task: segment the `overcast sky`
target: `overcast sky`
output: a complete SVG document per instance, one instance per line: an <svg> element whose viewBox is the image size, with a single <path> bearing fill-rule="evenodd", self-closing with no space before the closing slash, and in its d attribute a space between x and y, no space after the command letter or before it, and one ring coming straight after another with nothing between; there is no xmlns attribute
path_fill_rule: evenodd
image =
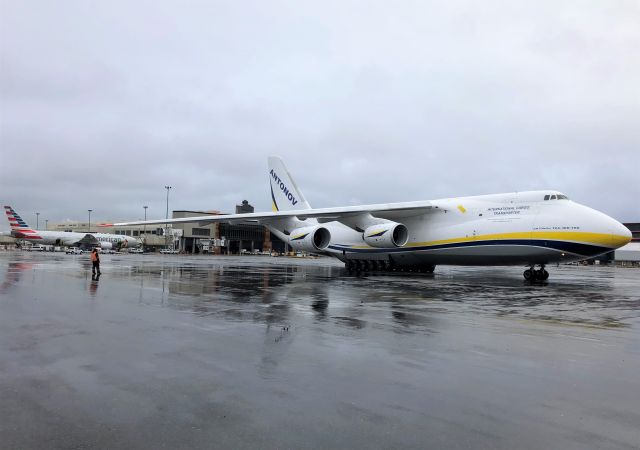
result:
<svg viewBox="0 0 640 450"><path fill-rule="evenodd" d="M170 209L233 211L234 205L247 198L259 211L270 208L266 156L280 154L310 203L315 207L414 200L551 188L624 221L640 221L640 4L636 1L493 1L327 1L317 2L115 1L0 1L0 198L32 223L38 210L41 221L85 220L91 207L93 220L125 220L143 218L143 205L149 205L149 218L165 217L165 185L172 185Z"/></svg>

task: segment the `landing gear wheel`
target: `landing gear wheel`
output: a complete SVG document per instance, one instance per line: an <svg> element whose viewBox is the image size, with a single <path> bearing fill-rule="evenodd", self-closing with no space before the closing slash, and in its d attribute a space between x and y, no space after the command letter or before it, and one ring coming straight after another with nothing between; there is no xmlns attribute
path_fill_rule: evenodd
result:
<svg viewBox="0 0 640 450"><path fill-rule="evenodd" d="M541 269L540 274L540 279L544 281L548 279L549 277L549 273L545 269Z"/></svg>
<svg viewBox="0 0 640 450"><path fill-rule="evenodd" d="M540 269L537 270L533 267L529 268L522 273L526 281L546 281L549 277L549 273L545 270L544 265L541 265Z"/></svg>

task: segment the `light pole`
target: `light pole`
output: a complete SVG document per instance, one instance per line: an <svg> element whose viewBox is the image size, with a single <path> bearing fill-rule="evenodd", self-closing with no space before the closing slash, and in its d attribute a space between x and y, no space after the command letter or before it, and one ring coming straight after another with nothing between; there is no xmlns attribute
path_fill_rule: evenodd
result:
<svg viewBox="0 0 640 450"><path fill-rule="evenodd" d="M39 227L39 217L40 213L38 212L35 213L37 221L36 224L36 231Z"/></svg>
<svg viewBox="0 0 640 450"><path fill-rule="evenodd" d="M49 229L48 228L48 219L46 219L45 222L45 230Z"/></svg>
<svg viewBox="0 0 640 450"><path fill-rule="evenodd" d="M143 249L144 251L144 246L146 243L146 223L143 226ZM147 210L148 206L144 205L146 206L143 206L144 210L144 217L145 223L147 219Z"/></svg>
<svg viewBox="0 0 640 450"><path fill-rule="evenodd" d="M168 220L168 213L169 207L168 209L169 193L172 186L165 186L166 191L167 189L166 202L166 214L165 219ZM167 243L168 241L168 224L169 223L165 222L165 247L169 246L168 245Z"/></svg>
<svg viewBox="0 0 640 450"><path fill-rule="evenodd" d="M91 219L91 215L92 209L88 209L88 233L92 232L90 231Z"/></svg>

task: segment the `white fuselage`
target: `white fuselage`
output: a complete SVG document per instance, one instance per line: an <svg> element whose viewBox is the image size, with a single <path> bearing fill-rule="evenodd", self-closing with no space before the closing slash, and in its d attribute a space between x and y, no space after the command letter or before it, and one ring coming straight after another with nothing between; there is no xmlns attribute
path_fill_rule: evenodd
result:
<svg viewBox="0 0 640 450"><path fill-rule="evenodd" d="M100 247L110 248L113 246L122 245L130 247L135 247L139 245L139 241L133 237L124 235L105 233L89 233L73 232L33 230L33 232L25 233L19 229L17 229L11 232L16 238L35 243L47 245L74 246L83 244L92 245L94 242L87 242L87 234L93 236L98 242Z"/></svg>
<svg viewBox="0 0 640 450"><path fill-rule="evenodd" d="M331 232L331 243L325 252L342 260L354 259L367 260L389 260L398 265L442 264L465 265L530 265L577 261L605 253L627 243L630 238L629 230L613 218L568 199L556 191L531 191L525 192L434 200L430 202L434 207L428 212L396 220L406 226L409 232L408 243L398 248L374 248L364 242L363 233L336 221L322 224Z"/></svg>

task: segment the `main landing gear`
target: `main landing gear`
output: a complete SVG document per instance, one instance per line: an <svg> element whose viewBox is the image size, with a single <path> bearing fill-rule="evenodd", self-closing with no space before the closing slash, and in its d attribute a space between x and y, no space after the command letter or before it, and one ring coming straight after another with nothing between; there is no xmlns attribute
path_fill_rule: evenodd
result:
<svg viewBox="0 0 640 450"><path fill-rule="evenodd" d="M545 269L545 265L540 265L540 268L536 270L534 266L524 271L523 275L526 281L546 281L549 277L549 273Z"/></svg>

